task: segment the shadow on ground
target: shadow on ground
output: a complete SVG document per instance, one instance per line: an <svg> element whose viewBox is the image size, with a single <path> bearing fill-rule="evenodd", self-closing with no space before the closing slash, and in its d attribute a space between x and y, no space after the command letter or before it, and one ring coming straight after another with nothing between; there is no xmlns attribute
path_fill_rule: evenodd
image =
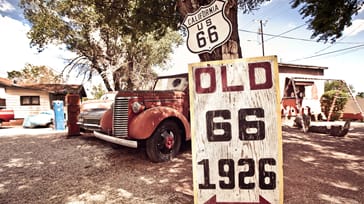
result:
<svg viewBox="0 0 364 204"><path fill-rule="evenodd" d="M364 153L363 149L364 145L363 134L364 132L362 128L352 127L348 134L344 137L335 137L324 134L312 133L303 134L299 129L286 129L283 133L284 167L284 203L363 203L364 199L364 173Z"/></svg>

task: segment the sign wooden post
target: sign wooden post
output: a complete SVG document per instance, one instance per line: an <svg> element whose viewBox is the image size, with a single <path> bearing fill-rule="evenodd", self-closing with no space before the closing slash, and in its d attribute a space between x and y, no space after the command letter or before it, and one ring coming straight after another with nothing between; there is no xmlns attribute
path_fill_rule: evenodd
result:
<svg viewBox="0 0 364 204"><path fill-rule="evenodd" d="M192 151L195 203L207 204L218 203L222 204L255 203L283 203L282 140L279 98L278 64L275 56L266 57L204 62L189 65L189 71L192 141Z"/></svg>

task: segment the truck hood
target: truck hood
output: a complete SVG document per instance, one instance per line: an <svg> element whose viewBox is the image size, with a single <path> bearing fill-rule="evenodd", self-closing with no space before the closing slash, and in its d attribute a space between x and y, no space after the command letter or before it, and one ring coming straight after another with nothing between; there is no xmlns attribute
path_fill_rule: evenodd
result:
<svg viewBox="0 0 364 204"><path fill-rule="evenodd" d="M133 101L137 101L147 108L151 108L160 106L164 106L171 107L179 111L179 112L183 112L184 108L188 106L188 104L184 102L188 96L184 92L180 91L122 91L117 94L116 99L124 97L132 98Z"/></svg>
<svg viewBox="0 0 364 204"><path fill-rule="evenodd" d="M182 91L121 91L115 96L118 97L135 97L146 100L149 99L172 99L183 98L185 95L186 94Z"/></svg>
<svg viewBox="0 0 364 204"><path fill-rule="evenodd" d="M95 109L109 109L111 106L114 100L90 100L83 102L80 107L80 110L81 112L90 110Z"/></svg>

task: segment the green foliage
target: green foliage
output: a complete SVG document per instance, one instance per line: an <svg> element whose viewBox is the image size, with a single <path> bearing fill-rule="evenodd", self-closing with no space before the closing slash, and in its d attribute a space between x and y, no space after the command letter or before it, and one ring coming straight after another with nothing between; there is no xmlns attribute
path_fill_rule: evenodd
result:
<svg viewBox="0 0 364 204"><path fill-rule="evenodd" d="M83 80L88 80L99 74L103 79L106 87L109 91L114 89L118 90L122 88L135 89L140 81L147 80L154 75L151 66L164 66L171 52L173 47L182 43L182 37L176 34L177 24L177 15L169 16L174 8L170 1L131 1L125 0L103 1L93 0L83 1L61 0L40 0L36 1L30 0L21 0L21 6L24 10L24 16L32 23L32 27L28 35L31 40L31 46L36 46L40 52L46 48L47 44L54 43L65 44L67 48L78 56L70 61L64 72L76 71Z"/></svg>
<svg viewBox="0 0 364 204"><path fill-rule="evenodd" d="M243 13L248 13L255 10L259 9L259 6L263 3L271 1L269 0L237 0L238 8L242 10Z"/></svg>
<svg viewBox="0 0 364 204"><path fill-rule="evenodd" d="M364 98L364 92L358 92L356 96L362 98Z"/></svg>
<svg viewBox="0 0 364 204"><path fill-rule="evenodd" d="M52 84L60 83L62 81L60 76L52 71L51 69L45 66L35 66L30 64L26 64L24 68L22 70L18 71L11 71L7 72L8 78L8 79L17 81L17 83L29 84L33 83Z"/></svg>
<svg viewBox="0 0 364 204"><path fill-rule="evenodd" d="M96 99L100 99L102 95L103 96L106 92L107 93L107 91L105 91L104 87L100 84L96 86L96 85L93 86L91 92L91 93L94 97Z"/></svg>
<svg viewBox="0 0 364 204"><path fill-rule="evenodd" d="M355 87L354 89L353 85L348 84L344 81L340 80L328 80L330 81L326 81L324 87L324 91L336 90L340 90L346 93L351 93L349 92L355 93Z"/></svg>
<svg viewBox="0 0 364 204"><path fill-rule="evenodd" d="M173 47L182 43L181 36L176 33L185 15L196 10L200 6L209 4L213 0L161 0L157 1L145 0L116 0L110 1L88 0L83 1L65 0L21 0L20 4L24 11L24 16L33 25L27 36L31 39L31 46L36 46L40 52L49 44L65 44L67 48L78 56L70 61L64 72L70 72L74 70L85 80L89 80L97 74L101 76L104 81L107 90L136 89L155 76L151 68L155 66L165 66ZM300 13L303 18L309 18L309 29L313 30L313 38L318 37L318 40L334 40L340 37L345 27L351 24L352 18L363 5L363 0L334 0L330 1L310 0L291 0L292 8L300 8ZM260 5L270 0L228 0L230 18L233 20L233 28L231 40L239 46L239 40L237 20L237 8L246 13L258 9ZM210 60L216 58L222 58L221 50L219 51L199 57L204 60ZM237 53L230 53L239 55L240 46Z"/></svg>
<svg viewBox="0 0 364 204"><path fill-rule="evenodd" d="M290 5L294 8L299 8L299 11L303 18L308 18L309 27L308 28L313 31L312 38L318 37L318 41L329 41L335 42L337 38L340 38L345 27L351 25L352 16L357 14L357 13L364 4L363 0L322 0L293 0Z"/></svg>
<svg viewBox="0 0 364 204"><path fill-rule="evenodd" d="M345 82L340 80L328 80L330 81L326 81L324 85L324 91L327 92L325 91L337 90L341 90L345 92L349 92L348 87L347 87Z"/></svg>
<svg viewBox="0 0 364 204"><path fill-rule="evenodd" d="M321 98L321 105L323 108L323 113L327 116L329 115L330 109L333 103L335 97L336 95L336 98L333 110L331 117L331 120L338 120L348 100L348 94L344 92L335 90L333 90L324 93Z"/></svg>
<svg viewBox="0 0 364 204"><path fill-rule="evenodd" d="M343 83L343 81L333 80L335 81L329 81L325 83L325 93L322 95L320 100L322 109L323 109L323 113L327 116L328 116L333 103L334 103L334 106L333 111L331 116L331 120L338 120L350 96L348 88Z"/></svg>
<svg viewBox="0 0 364 204"><path fill-rule="evenodd" d="M169 29L178 30L178 25L181 18L179 14L176 11L176 0L160 0L156 1L146 0L138 0L135 4L135 9L133 13L133 25L138 25L133 27L142 33L151 32L155 33L155 37L159 38L165 36L169 31Z"/></svg>

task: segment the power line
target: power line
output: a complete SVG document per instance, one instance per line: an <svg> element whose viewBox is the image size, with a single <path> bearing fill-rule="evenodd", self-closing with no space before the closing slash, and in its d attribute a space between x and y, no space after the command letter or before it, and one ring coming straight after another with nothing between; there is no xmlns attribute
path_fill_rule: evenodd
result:
<svg viewBox="0 0 364 204"><path fill-rule="evenodd" d="M319 49L321 50L315 52L314 54L317 54L328 49L332 47L339 42L340 42L345 39L348 35L350 35L355 32L363 25L364 25L363 21L362 23L357 26L357 27L345 36L344 36L334 43L322 49Z"/></svg>
<svg viewBox="0 0 364 204"><path fill-rule="evenodd" d="M317 43L317 41L315 40L306 39L294 37L285 36L281 35L277 35L265 33L263 33L263 35L268 36L282 38L286 39L302 41L309 42L313 42ZM335 42L338 44L363 44L364 42ZM260 34L259 32L246 30L244 29L238 29L238 31L249 33Z"/></svg>
<svg viewBox="0 0 364 204"><path fill-rule="evenodd" d="M266 42L275 38L280 37L283 35L295 30L296 30L302 27L308 23L305 23L301 25L291 29L282 33L277 35L277 36L272 37L264 41Z"/></svg>
<svg viewBox="0 0 364 204"><path fill-rule="evenodd" d="M316 55L314 55L306 57L293 60L289 61L290 62L300 61L302 60L318 57L331 54L345 51L349 50L353 51L351 50L356 49L363 47L364 47L364 44L362 44L360 45L354 46L346 48L333 51L320 54Z"/></svg>
<svg viewBox="0 0 364 204"><path fill-rule="evenodd" d="M316 42L315 40L303 39L299 38L291 37L281 35L277 35L265 33L263 35L274 37L284 38L287 39L296 40L305 41L312 42ZM260 34L259 32L251 31L243 29L238 29L238 31L240 31L249 33Z"/></svg>
<svg viewBox="0 0 364 204"><path fill-rule="evenodd" d="M362 49L363 46L364 48L364 42L338 42L338 41L334 43L337 44L360 44L355 46L337 50L320 54L315 53L315 55L310 56L293 60L289 61L290 62L300 61L303 60L318 57L331 54L337 53L345 51L348 53L355 51L354 49ZM309 42L313 42L317 43L317 41L313 40L299 38L286 36L283 36L283 34L285 34L289 32L305 25L306 24L303 24L283 33L276 35L258 32L251 31L242 29L238 29L238 31L240 31L250 33L259 34L268 36L272 36L273 37L267 40L269 40L276 37L280 38L284 38L286 39L304 41Z"/></svg>

